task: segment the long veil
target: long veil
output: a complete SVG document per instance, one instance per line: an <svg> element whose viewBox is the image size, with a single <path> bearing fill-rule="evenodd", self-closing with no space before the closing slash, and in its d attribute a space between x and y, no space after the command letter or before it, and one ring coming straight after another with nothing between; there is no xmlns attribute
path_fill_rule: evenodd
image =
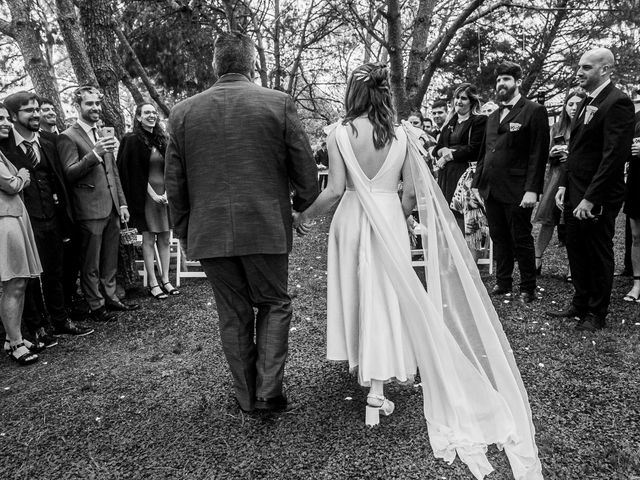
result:
<svg viewBox="0 0 640 480"><path fill-rule="evenodd" d="M511 349L466 243L444 198L421 156L424 152L418 139L419 131L404 121L395 133L407 136L407 155L416 192L420 223L427 228L421 232L425 257L426 291L418 279L404 251L390 232L385 220L377 215L372 194L357 170L356 159L347 153L349 139L344 131L336 133L336 139L364 210L386 253L378 258L390 276L399 298L401 314L410 335L420 374L424 399L423 407L431 446L435 456L451 463L457 455L479 480L494 470L486 457L487 445L494 444L506 451L515 480L536 480L543 479L535 439L528 398Z"/></svg>

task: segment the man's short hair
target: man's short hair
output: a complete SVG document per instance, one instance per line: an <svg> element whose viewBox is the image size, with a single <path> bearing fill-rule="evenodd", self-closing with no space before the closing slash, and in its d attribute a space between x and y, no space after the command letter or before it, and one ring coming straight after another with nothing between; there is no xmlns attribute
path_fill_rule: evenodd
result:
<svg viewBox="0 0 640 480"><path fill-rule="evenodd" d="M215 41L214 48L214 68L215 72L218 77L230 73L235 73L249 76L254 71L255 53L255 46L250 37L242 33L233 31L235 32L224 32L218 35Z"/></svg>
<svg viewBox="0 0 640 480"><path fill-rule="evenodd" d="M84 94L97 94L101 100L103 95L96 87L89 85L84 85L76 89L73 94L73 100L75 104L80 105L82 101Z"/></svg>
<svg viewBox="0 0 640 480"><path fill-rule="evenodd" d="M496 66L495 73L496 77L504 75L512 76L516 81L522 79L522 68L517 64L513 62L505 60Z"/></svg>
<svg viewBox="0 0 640 480"><path fill-rule="evenodd" d="M446 100L442 99L438 99L434 101L431 107L431 110L438 108L443 108L446 110L448 110L448 104Z"/></svg>
<svg viewBox="0 0 640 480"><path fill-rule="evenodd" d="M39 105L40 103L39 97L33 92L21 91L9 95L5 98L4 103L9 113L17 115L20 108L21 107L26 105L33 100L37 101Z"/></svg>

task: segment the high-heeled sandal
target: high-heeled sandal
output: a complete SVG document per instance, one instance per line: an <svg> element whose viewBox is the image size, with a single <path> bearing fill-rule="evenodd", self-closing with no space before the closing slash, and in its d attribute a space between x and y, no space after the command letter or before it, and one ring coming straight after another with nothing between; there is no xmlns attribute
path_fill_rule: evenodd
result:
<svg viewBox="0 0 640 480"><path fill-rule="evenodd" d="M630 293L634 290L633 289L623 297L623 300L629 302L634 302L639 303L640 301L640 295L639 293L636 297ZM636 281L640 281L640 276L633 276L634 283Z"/></svg>
<svg viewBox="0 0 640 480"><path fill-rule="evenodd" d="M23 344L24 342L25 347L33 353L38 353L46 349L45 343L40 342L36 345L25 339L23 339ZM7 339L5 339L4 347L4 351L7 355L11 355L10 341Z"/></svg>
<svg viewBox="0 0 640 480"><path fill-rule="evenodd" d="M27 348L23 342L19 343L20 344L10 346L10 358L22 366L25 366L37 362L39 358L37 354L33 353ZM23 347L28 351L20 356L16 356L16 351L22 347Z"/></svg>
<svg viewBox="0 0 640 480"><path fill-rule="evenodd" d="M374 426L379 424L379 415L382 414L388 416L392 414L395 407L393 402L392 402L383 396L371 393L367 395L366 418L365 423L369 426Z"/></svg>
<svg viewBox="0 0 640 480"><path fill-rule="evenodd" d="M536 256L535 258L536 262L538 260L540 260L540 265L536 267L536 275L539 276L541 275L542 263L542 257L540 256Z"/></svg>
<svg viewBox="0 0 640 480"><path fill-rule="evenodd" d="M164 282L163 281L162 286L165 292L169 295L179 295L180 291L174 287L173 286L170 282ZM170 287L172 288L167 288L167 284Z"/></svg>
<svg viewBox="0 0 640 480"><path fill-rule="evenodd" d="M148 291L150 295L151 296L158 300L162 300L168 298L168 296L160 285L155 285L153 286L148 288ZM156 291L156 293L153 292Z"/></svg>

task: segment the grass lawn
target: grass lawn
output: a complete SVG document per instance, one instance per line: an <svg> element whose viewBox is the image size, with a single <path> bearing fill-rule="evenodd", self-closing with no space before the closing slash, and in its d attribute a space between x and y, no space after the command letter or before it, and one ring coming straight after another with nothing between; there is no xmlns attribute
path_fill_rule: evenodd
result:
<svg viewBox="0 0 640 480"><path fill-rule="evenodd" d="M82 339L63 338L59 345L42 354L38 365L21 369L7 359L0 360L0 471L3 479L125 479L129 478L258 479L467 479L473 478L458 459L451 466L432 457L421 407L421 393L416 386L390 386L389 395L396 404L396 412L372 430L364 425L365 391L343 365L325 361L326 238L330 216L320 218L312 235L302 240L297 237L291 259L290 290L294 299L294 316L290 336L290 352L285 381L289 398L296 404L292 411L276 415L243 415L236 407L231 391L231 380L218 338L216 309L210 288L204 280L187 280L181 295L160 303L149 297L141 298L142 310L122 315L116 324L96 325L96 333ZM576 333L570 324L544 316L547 309L564 307L573 289L561 279L567 264L564 251L555 246L555 238L548 250L539 284L539 300L529 305L495 302L519 365L531 402L540 455L547 479L640 479L640 306L621 301L632 280L616 278L608 329L595 334ZM488 479L512 479L505 454L491 447L490 459L496 470ZM493 277L485 277L487 287L493 286Z"/></svg>

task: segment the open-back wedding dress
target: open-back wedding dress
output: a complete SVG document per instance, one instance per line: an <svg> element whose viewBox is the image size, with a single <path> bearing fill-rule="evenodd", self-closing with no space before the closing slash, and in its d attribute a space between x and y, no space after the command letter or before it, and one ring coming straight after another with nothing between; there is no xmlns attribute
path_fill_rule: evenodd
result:
<svg viewBox="0 0 640 480"><path fill-rule="evenodd" d="M417 131L407 124L396 128L396 137L380 170L371 180L362 171L350 142L346 125L334 124L338 147L346 166L347 188L333 219L329 236L328 273L328 359L348 360L351 368L357 367L360 380L365 386L371 379L384 380L389 379L406 380L418 366L424 398L424 411L431 445L435 456L451 463L457 454L479 480L494 470L486 458L487 445L495 444L506 451L516 480L536 480L542 478L528 399L509 344L465 241L443 196L421 157ZM413 270L405 221L397 192L404 161L410 162L423 232L427 287L426 291Z"/></svg>

